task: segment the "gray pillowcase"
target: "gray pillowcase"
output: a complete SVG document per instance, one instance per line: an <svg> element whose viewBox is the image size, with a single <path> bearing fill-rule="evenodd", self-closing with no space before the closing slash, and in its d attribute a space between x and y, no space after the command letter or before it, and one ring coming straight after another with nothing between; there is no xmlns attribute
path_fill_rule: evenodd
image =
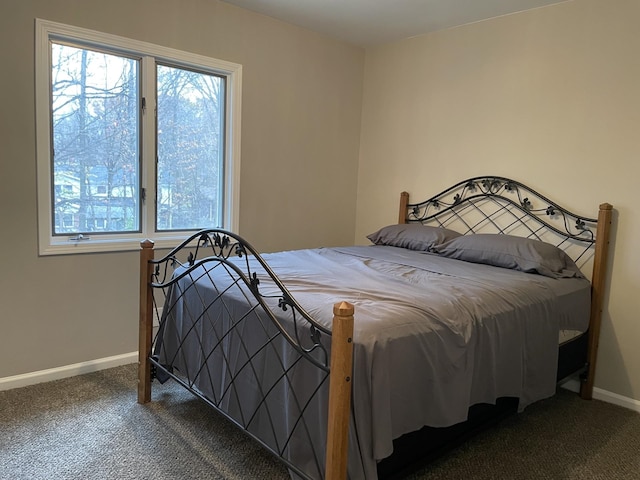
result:
<svg viewBox="0 0 640 480"><path fill-rule="evenodd" d="M435 248L436 253L444 257L485 264L532 273L536 273L553 278L559 278L584 277L572 259L561 249L551 244L537 240L503 234L472 234L458 237Z"/></svg>
<svg viewBox="0 0 640 480"><path fill-rule="evenodd" d="M410 224L397 224L384 227L366 237L376 245L383 245L399 247L420 251L432 251L435 246L446 242L460 236L460 233L444 228L439 227L427 226L417 223Z"/></svg>

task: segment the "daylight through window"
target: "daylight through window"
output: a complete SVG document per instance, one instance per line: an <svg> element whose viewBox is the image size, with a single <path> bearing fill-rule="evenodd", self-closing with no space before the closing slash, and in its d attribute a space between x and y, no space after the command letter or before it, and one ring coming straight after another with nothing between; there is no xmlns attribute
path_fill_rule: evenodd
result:
<svg viewBox="0 0 640 480"><path fill-rule="evenodd" d="M36 98L38 133L39 221L40 250L41 254L135 249L142 238L171 241L191 231L209 227L235 228L239 140L240 66L148 44L39 20L37 26Z"/></svg>
<svg viewBox="0 0 640 480"><path fill-rule="evenodd" d="M139 141L140 133L139 98L139 61L102 52L51 42L51 97L53 156L52 160L54 189L52 198L54 235L85 234L97 231L114 232L140 232L140 154Z"/></svg>

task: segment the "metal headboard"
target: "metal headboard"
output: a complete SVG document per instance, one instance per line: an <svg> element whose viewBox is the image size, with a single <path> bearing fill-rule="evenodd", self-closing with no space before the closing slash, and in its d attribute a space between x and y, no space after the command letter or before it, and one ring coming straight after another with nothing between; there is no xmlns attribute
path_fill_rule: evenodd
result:
<svg viewBox="0 0 640 480"><path fill-rule="evenodd" d="M574 260L585 276L591 280L592 295L588 339L587 372L581 378L580 395L587 400L592 397L599 336L606 284L608 251L613 207L607 203L599 204L598 219L577 215L523 184L508 178L497 176L480 176L463 181L420 203L409 203L409 193L401 192L399 215L399 224L416 222L450 228L464 234L481 233L512 234L536 239L554 244L563 249Z"/></svg>
<svg viewBox="0 0 640 480"><path fill-rule="evenodd" d="M522 183L508 178L496 176L481 176L462 181L426 200L418 203L409 203L408 193L402 192L399 223L421 223L427 225L435 225L452 229L464 234L481 233L495 233L515 235L544 241L555 245L564 250L574 260L588 277L591 273L589 268L585 268L592 260L596 237L597 219L575 214Z"/></svg>

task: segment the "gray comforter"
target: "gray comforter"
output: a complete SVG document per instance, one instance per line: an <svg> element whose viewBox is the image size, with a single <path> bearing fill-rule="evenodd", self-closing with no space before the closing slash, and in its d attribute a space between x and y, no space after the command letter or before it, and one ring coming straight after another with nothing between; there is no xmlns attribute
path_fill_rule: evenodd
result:
<svg viewBox="0 0 640 480"><path fill-rule="evenodd" d="M511 396L520 398L520 409L554 394L558 351L558 333L560 329L586 330L589 318L590 292L589 282L582 279L556 279L489 266L448 259L425 253L385 246L369 246L291 251L263 256L298 301L320 323L330 328L333 303L347 301L355 305L353 398L354 414L350 436L349 474L351 478L376 479L376 462L392 454L392 439L425 426L445 427L465 420L469 406L478 403L494 403L498 397ZM202 362L201 352L171 360L178 369L187 370ZM165 335L160 358L171 358L179 343L178 334ZM303 469L310 460L296 453L294 444L291 459ZM168 322L180 322L180 308L173 308ZM266 283L260 287L263 295L279 293ZM209 394L217 394L216 386L195 385ZM185 309L191 313L199 307L185 298ZM324 432L312 434L320 445L324 440ZM250 397L249 384L246 392L239 391L235 398ZM206 291L211 280L205 277L199 290ZM320 410L318 425L325 426L326 420ZM277 421L287 422L286 412ZM314 380L311 373L302 383ZM205 333L198 336L199 345Z"/></svg>

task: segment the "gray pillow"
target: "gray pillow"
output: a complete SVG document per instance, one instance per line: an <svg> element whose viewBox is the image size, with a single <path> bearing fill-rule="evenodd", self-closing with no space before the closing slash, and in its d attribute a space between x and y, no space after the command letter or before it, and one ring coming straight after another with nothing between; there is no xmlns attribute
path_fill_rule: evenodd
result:
<svg viewBox="0 0 640 480"><path fill-rule="evenodd" d="M410 224L398 224L386 226L366 237L376 245L383 245L399 247L421 251L431 251L435 246L446 242L459 236L458 232L444 228L423 225L418 223Z"/></svg>
<svg viewBox="0 0 640 480"><path fill-rule="evenodd" d="M532 273L536 273L553 278L567 278L574 277L583 278L582 274L571 258L561 249L551 244L537 240L503 234L472 234L458 237L435 248L435 252L445 257L485 264Z"/></svg>

